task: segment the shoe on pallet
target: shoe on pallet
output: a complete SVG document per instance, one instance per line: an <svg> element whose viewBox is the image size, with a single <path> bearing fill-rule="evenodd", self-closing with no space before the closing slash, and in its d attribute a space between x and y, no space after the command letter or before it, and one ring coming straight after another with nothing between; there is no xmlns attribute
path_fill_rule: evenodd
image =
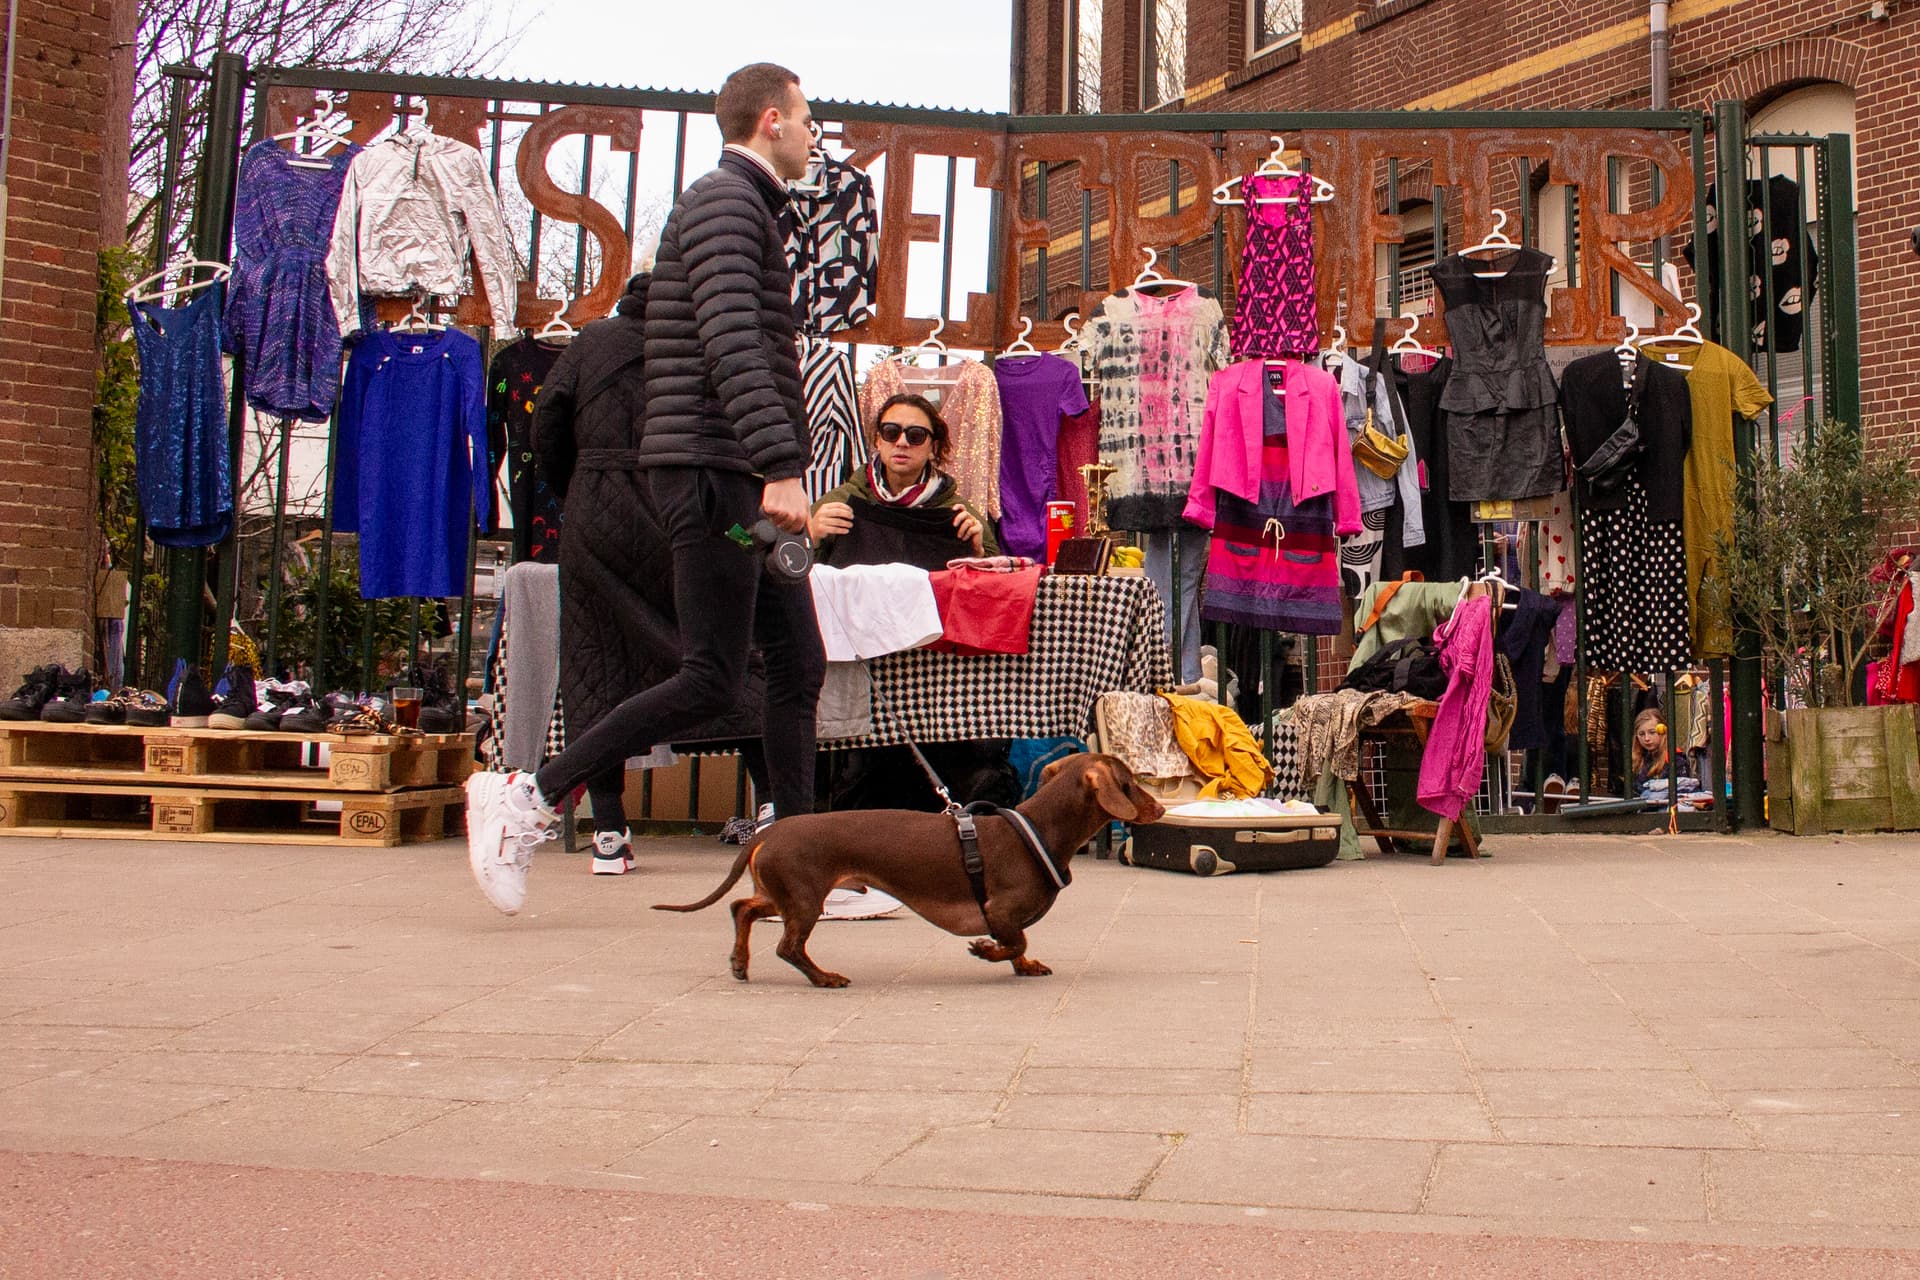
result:
<svg viewBox="0 0 1920 1280"><path fill-rule="evenodd" d="M66 675L64 668L56 663L35 668L28 673L20 687L15 690L11 698L0 702L0 720L17 721L38 720L44 707L58 696L61 679Z"/></svg>
<svg viewBox="0 0 1920 1280"><path fill-rule="evenodd" d="M634 867L630 834L627 830L623 830L596 831L593 838L594 851L591 870L594 875L623 875Z"/></svg>
<svg viewBox="0 0 1920 1280"><path fill-rule="evenodd" d="M282 681L270 678L255 680L256 708L244 721L244 728L250 731L278 731L281 727L281 719L307 691L308 687L303 681Z"/></svg>
<svg viewBox="0 0 1920 1280"><path fill-rule="evenodd" d="M176 661L174 672L168 688L168 701L171 709L170 723L173 728L205 728L216 704L199 668L181 659Z"/></svg>
<svg viewBox="0 0 1920 1280"><path fill-rule="evenodd" d="M90 672L84 669L75 673L63 673L59 680L56 697L43 707L39 717L43 722L62 724L84 724L86 713L93 700L93 684Z"/></svg>
<svg viewBox="0 0 1920 1280"><path fill-rule="evenodd" d="M127 722L127 713L133 699L140 692L130 687L124 687L110 695L96 699L86 708L82 723L98 726L124 726Z"/></svg>
<svg viewBox="0 0 1920 1280"><path fill-rule="evenodd" d="M223 691L209 715L208 724L210 728L226 730L241 730L247 728L247 719L259 710L252 667L233 663L228 667L218 687Z"/></svg>
<svg viewBox="0 0 1920 1280"><path fill-rule="evenodd" d="M465 701L451 692L444 668L441 663L412 665L403 674L406 680L421 690L422 697L416 726L424 735L448 735L464 732L466 715Z"/></svg>
<svg viewBox="0 0 1920 1280"><path fill-rule="evenodd" d="M271 727L280 732L317 734L327 732L327 714L315 701L311 693L303 692L291 696L289 700L267 713L272 722Z"/></svg>
<svg viewBox="0 0 1920 1280"><path fill-rule="evenodd" d="M151 728L169 726L170 709L166 698L153 690L123 689L117 697L125 698L124 723L129 727Z"/></svg>

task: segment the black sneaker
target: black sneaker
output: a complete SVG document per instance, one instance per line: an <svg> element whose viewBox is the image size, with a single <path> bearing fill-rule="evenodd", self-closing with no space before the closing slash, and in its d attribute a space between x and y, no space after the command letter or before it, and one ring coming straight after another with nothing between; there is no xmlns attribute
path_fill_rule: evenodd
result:
<svg viewBox="0 0 1920 1280"><path fill-rule="evenodd" d="M106 698L92 702L85 711L83 722L89 725L102 726L124 726L127 722L127 712L132 701L140 692L131 688L123 688Z"/></svg>
<svg viewBox="0 0 1920 1280"><path fill-rule="evenodd" d="M282 732L305 733L324 733L327 727L327 716L316 704L311 694L300 694L278 713L269 713L275 716L274 728Z"/></svg>
<svg viewBox="0 0 1920 1280"><path fill-rule="evenodd" d="M177 728L206 728L216 705L197 666L187 666L176 684L170 726Z"/></svg>
<svg viewBox="0 0 1920 1280"><path fill-rule="evenodd" d="M223 682L228 692L214 706L209 716L207 727L226 730L240 730L247 727L247 719L259 710L252 668L234 663L228 667Z"/></svg>
<svg viewBox="0 0 1920 1280"><path fill-rule="evenodd" d="M63 673L58 682L57 696L43 707L39 717L44 723L79 724L84 722L86 713L92 701L93 683L90 673L84 669L76 673Z"/></svg>
<svg viewBox="0 0 1920 1280"><path fill-rule="evenodd" d="M165 697L156 692L148 690L125 690L122 695L129 695L125 710L125 724L129 727L168 727L170 716L169 705Z"/></svg>
<svg viewBox="0 0 1920 1280"><path fill-rule="evenodd" d="M19 721L37 720L44 707L58 696L60 682L66 673L57 663L32 669L10 699L0 703L0 720Z"/></svg>

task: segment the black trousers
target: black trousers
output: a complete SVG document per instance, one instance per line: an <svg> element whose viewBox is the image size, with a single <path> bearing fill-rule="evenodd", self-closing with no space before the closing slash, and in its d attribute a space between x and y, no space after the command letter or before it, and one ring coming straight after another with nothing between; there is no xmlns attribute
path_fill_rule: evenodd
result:
<svg viewBox="0 0 1920 1280"><path fill-rule="evenodd" d="M676 467L651 469L647 478L655 512L668 535L673 560L674 596L682 648L681 666L672 677L622 702L538 772L538 786L549 803L617 767L628 757L674 737L732 709L742 686L751 647L763 650L767 677L763 735L769 790L780 817L813 811L817 701L826 666L809 584L776 582L763 571L763 559L725 536L733 526L749 527L758 519L762 481L749 474Z"/></svg>

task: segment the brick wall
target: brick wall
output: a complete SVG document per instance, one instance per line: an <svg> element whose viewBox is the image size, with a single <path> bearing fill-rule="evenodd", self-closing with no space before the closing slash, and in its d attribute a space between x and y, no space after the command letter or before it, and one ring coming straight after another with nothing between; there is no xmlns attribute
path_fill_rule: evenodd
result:
<svg viewBox="0 0 1920 1280"><path fill-rule="evenodd" d="M1635 0L1305 0L1302 41L1247 62L1247 0L1188 0L1188 96L1175 109L1225 111L1433 108L1524 109L1645 108L1648 104L1647 4ZM1906 237L1920 222L1920 86L1912 51L1920 37L1920 8L1893 2L1890 19L1873 21L1864 2L1831 0L1768 6L1741 0L1681 0L1672 7L1672 105L1702 110L1730 97L1755 110L1789 89L1821 80L1842 83L1855 90L1861 354L1867 429L1880 448L1920 450L1920 263ZM1103 84L1115 110L1138 106L1140 0L1107 0ZM1059 57L1059 47L1029 46L1030 67ZM1027 0L1059 8L1063 0Z"/></svg>
<svg viewBox="0 0 1920 1280"><path fill-rule="evenodd" d="M52 659L83 662L91 629L93 574L101 549L94 518L90 440L97 365L94 324L98 253L104 242L117 240L124 222L132 0L20 0L3 284L0 288L0 679L9 689L25 666Z"/></svg>

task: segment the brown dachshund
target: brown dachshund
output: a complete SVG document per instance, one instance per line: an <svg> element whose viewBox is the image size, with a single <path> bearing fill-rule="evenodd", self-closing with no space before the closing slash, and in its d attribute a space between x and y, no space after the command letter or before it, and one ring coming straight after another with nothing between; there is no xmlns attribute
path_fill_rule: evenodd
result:
<svg viewBox="0 0 1920 1280"><path fill-rule="evenodd" d="M816 967L804 949L830 889L871 886L893 896L930 922L959 936L987 934L971 943L970 953L989 962L1009 961L1019 976L1045 976L1051 969L1027 957L1025 931L1049 910L1059 890L1007 818L984 815L976 821L988 899L983 913L965 870L953 817L914 811L871 811L798 816L779 821L741 851L724 883L700 901L682 905L656 904L656 909L691 913L716 903L750 870L755 893L732 904L736 936L730 967L737 980L748 980L749 933L754 921L778 914L785 928L776 952L818 987L845 987L849 979ZM1063 872L1073 854L1111 820L1153 822L1163 814L1161 805L1137 785L1125 763L1110 755L1080 754L1048 765L1037 793L1018 808Z"/></svg>

